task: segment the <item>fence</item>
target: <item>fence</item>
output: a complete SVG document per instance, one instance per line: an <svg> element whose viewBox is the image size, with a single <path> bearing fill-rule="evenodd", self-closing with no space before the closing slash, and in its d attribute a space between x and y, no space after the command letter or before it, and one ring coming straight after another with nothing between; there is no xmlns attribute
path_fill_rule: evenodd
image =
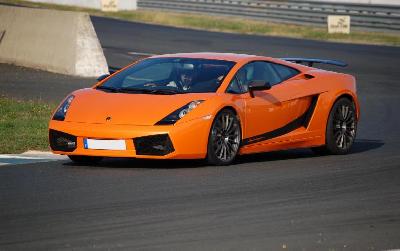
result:
<svg viewBox="0 0 400 251"><path fill-rule="evenodd" d="M400 5L355 4L293 0L280 1L268 0L170 0L138 0L138 7L140 8L169 10L173 11L188 12L194 12L221 15L226 15L266 20L268 21L298 24L316 25L321 26L326 25L328 15L347 15L351 16L351 26L362 29L383 31L400 32Z"/></svg>

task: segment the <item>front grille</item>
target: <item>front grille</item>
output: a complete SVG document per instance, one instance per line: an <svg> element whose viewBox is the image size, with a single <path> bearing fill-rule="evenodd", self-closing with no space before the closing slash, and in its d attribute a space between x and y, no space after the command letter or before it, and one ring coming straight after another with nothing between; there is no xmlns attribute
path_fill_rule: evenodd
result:
<svg viewBox="0 0 400 251"><path fill-rule="evenodd" d="M155 155L162 156L170 153L174 151L174 148L172 143L168 135L169 134L160 134L158 135L154 135L141 137L133 139L135 147L136 153L138 155Z"/></svg>
<svg viewBox="0 0 400 251"><path fill-rule="evenodd" d="M66 133L54 130L49 130L49 138L50 146L52 150L57 151L71 152L75 150L77 146L77 137Z"/></svg>

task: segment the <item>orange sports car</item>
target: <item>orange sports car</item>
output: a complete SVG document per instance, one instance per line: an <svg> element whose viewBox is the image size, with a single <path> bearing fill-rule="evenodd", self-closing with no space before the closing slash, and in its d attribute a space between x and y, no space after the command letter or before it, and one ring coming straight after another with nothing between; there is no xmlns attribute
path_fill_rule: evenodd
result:
<svg viewBox="0 0 400 251"><path fill-rule="evenodd" d="M66 97L54 113L49 125L49 139L51 148L54 153L68 155L72 161L89 163L99 161L104 157L122 157L172 159L206 159L211 165L229 165L238 154L246 154L285 149L309 147L319 153L342 154L348 153L355 139L359 114L359 104L357 99L355 78L351 75L313 68L313 63L319 63L346 66L343 62L330 60L295 58L278 59L269 57L238 54L212 53L189 53L154 56L138 61L110 75L101 76L93 87L75 91Z"/></svg>

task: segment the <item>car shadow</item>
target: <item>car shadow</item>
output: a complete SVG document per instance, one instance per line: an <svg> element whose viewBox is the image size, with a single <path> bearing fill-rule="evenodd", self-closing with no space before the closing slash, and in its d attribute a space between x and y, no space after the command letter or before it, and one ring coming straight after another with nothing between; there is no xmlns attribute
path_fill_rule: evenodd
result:
<svg viewBox="0 0 400 251"><path fill-rule="evenodd" d="M75 163L71 161L64 162L63 164L64 166L80 168L126 168L149 169L178 169L191 168L204 167L208 164L203 160L160 160L148 159L126 158L104 158L101 162L93 164L92 165Z"/></svg>
<svg viewBox="0 0 400 251"><path fill-rule="evenodd" d="M360 139L359 139L357 139L353 144L351 151L351 153L360 153L376 149L381 147L385 144L383 141L379 140Z"/></svg>
<svg viewBox="0 0 400 251"><path fill-rule="evenodd" d="M306 148L305 149L301 149L285 150L270 152L261 153L239 156L235 162L237 164L249 163L254 162L262 162L267 161L269 162L274 161L294 159L305 158L310 158L323 157L323 155L317 154L310 149ZM384 142L380 140L358 139L353 143L352 149L349 154L356 154L365 152L379 148L383 146Z"/></svg>
<svg viewBox="0 0 400 251"><path fill-rule="evenodd" d="M146 159L124 158L107 158L96 164L90 165L73 163L71 160L63 163L64 166L80 168L91 168L95 167L100 168L131 168L154 169L173 169L192 168L205 167L210 166L203 160L156 160ZM255 162L267 162L285 160L307 158L317 158L321 156L308 149L295 149L293 150L286 150L253 154L238 156L234 163L230 166ZM379 148L383 146L384 142L377 140L360 139L355 141L350 154L356 154L365 152Z"/></svg>

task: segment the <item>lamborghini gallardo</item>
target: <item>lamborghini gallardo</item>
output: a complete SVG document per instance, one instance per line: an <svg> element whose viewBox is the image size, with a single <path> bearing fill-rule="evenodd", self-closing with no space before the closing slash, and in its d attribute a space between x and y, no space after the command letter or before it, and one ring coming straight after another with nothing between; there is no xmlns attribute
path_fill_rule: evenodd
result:
<svg viewBox="0 0 400 251"><path fill-rule="evenodd" d="M114 73L101 76L93 87L75 91L66 97L55 111L49 124L49 141L52 151L57 154L67 155L72 161L86 163L96 163L104 157L121 157L163 159L204 159L214 165L228 165L239 155L296 148L310 148L320 154L345 154L349 152L355 139L359 117L359 104L356 93L356 82L353 76L346 74L314 68L313 64L327 64L339 66L347 66L344 62L332 60L297 58L275 58L240 54L218 53L184 53L154 56L135 62Z"/></svg>

